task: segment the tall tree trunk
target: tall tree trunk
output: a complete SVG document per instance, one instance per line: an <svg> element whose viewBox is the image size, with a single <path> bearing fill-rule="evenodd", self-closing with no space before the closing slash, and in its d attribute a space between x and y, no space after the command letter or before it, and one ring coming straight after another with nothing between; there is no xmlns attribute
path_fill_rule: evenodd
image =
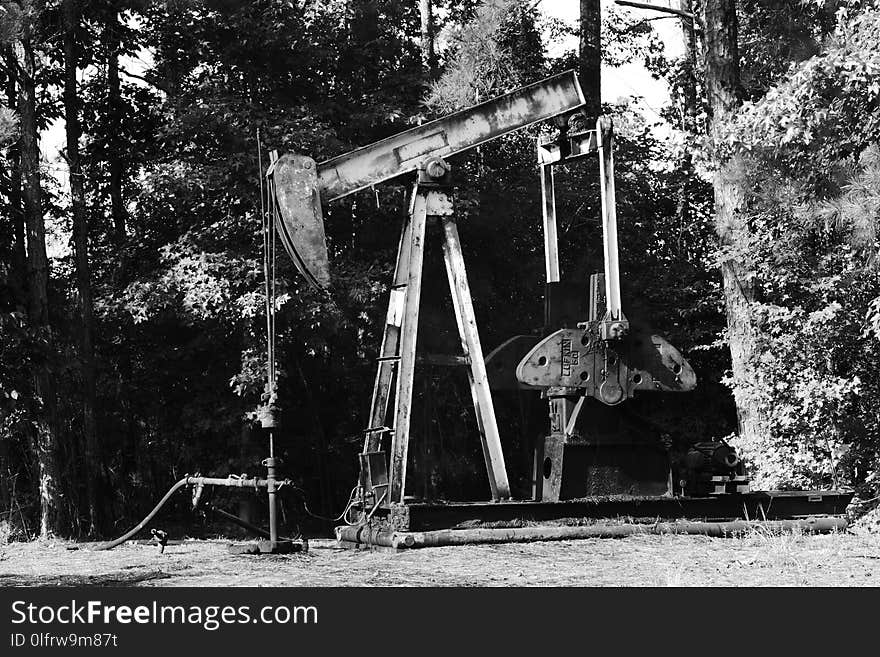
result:
<svg viewBox="0 0 880 657"><path fill-rule="evenodd" d="M682 119L683 129L695 133L697 126L696 54L696 31L693 19L681 17L681 27L684 46L683 61L684 73L682 81L682 92L683 114ZM692 0L679 0L679 8L684 12L693 12L693 5Z"/></svg>
<svg viewBox="0 0 880 657"><path fill-rule="evenodd" d="M15 143L8 148L8 160L10 165L9 178L9 197L10 217L13 235L12 258L12 273L11 282L16 304L23 308L27 306L27 270L25 236L25 221L22 203L21 182L21 152L20 143ZM6 90L7 103L10 108L18 106L17 72L17 62L14 50L10 48L6 54L6 67L7 71Z"/></svg>
<svg viewBox="0 0 880 657"><path fill-rule="evenodd" d="M125 243L127 218L123 200L122 188L124 171L121 158L122 146L120 141L122 117L122 107L119 71L119 51L120 47L118 15L114 10L104 30L104 37L108 53L107 62L107 92L108 96L110 137L108 141L109 147L106 155L110 177L110 186L111 214L117 248L121 249ZM123 253L120 251L120 261Z"/></svg>
<svg viewBox="0 0 880 657"><path fill-rule="evenodd" d="M97 434L95 414L96 400L96 371L93 339L94 331L94 319L90 279L90 268L88 254L88 229L82 169L80 160L79 141L81 130L79 115L79 101L77 87L77 45L76 38L80 20L80 10L78 0L65 0L63 11L64 21L64 103L72 215L73 238L75 253L75 264L81 320L81 335L80 354L82 381L83 439L87 500L89 519L88 533L92 535L97 532L100 524L96 490L100 469L98 465L101 457Z"/></svg>
<svg viewBox="0 0 880 657"><path fill-rule="evenodd" d="M579 74L586 100L585 112L593 121L601 115L601 13L600 0L580 0Z"/></svg>
<svg viewBox="0 0 880 657"><path fill-rule="evenodd" d="M109 189L114 242L117 250L117 267L113 276L115 285L123 288L127 281L128 261L125 254L126 235L128 218L124 203L123 188L125 169L121 153L125 152L125 145L122 140L123 102L121 96L119 69L120 37L120 27L118 9L120 3L114 0L108 12L101 36L107 53L106 68L106 85L109 132L106 151L103 156L109 171ZM132 396L127 384L131 380L133 369L131 351L127 346L117 356L118 377L117 400L124 423L121 445L122 477L128 481L128 474L140 472L141 464L140 434L133 409ZM130 322L122 323L122 343L128 345L133 337ZM126 495L128 491L122 491L122 496Z"/></svg>
<svg viewBox="0 0 880 657"><path fill-rule="evenodd" d="M435 34L433 14L432 0L419 0L421 48L422 60L423 66L430 80L432 80L436 77L437 69L437 63L435 49Z"/></svg>
<svg viewBox="0 0 880 657"><path fill-rule="evenodd" d="M8 173L9 181L8 200L12 235L11 270L8 283L13 293L15 305L23 309L27 304L27 284L24 218L22 207L21 188L20 149L17 143L8 147L7 158L10 167ZM0 440L0 508L10 510L12 502L9 485L13 469L10 462L9 440ZM5 93L8 107L12 108L17 106L17 68L14 50L4 48L6 75Z"/></svg>
<svg viewBox="0 0 880 657"><path fill-rule="evenodd" d="M39 336L43 352L34 369L36 395L42 402L42 411L35 424L35 450L39 473L40 535L43 539L60 532L60 522L57 465L57 445L55 431L55 389L48 358L52 350L52 339L48 309L48 263L45 240L45 226L42 208L39 162L38 132L36 120L35 56L31 39L32 27L28 16L24 23L21 36L14 45L17 62L21 74L18 102L21 131L21 161L22 187L26 221L29 301L28 315L30 325ZM31 3L25 3L25 14L34 12Z"/></svg>
<svg viewBox="0 0 880 657"><path fill-rule="evenodd" d="M697 130L697 96L696 73L696 32L693 18L681 17L680 22L684 47L681 66L682 66L680 99L681 105L680 130L695 136ZM676 256L682 252L682 238L688 231L691 221L690 206L692 183L694 176L693 158L690 149L685 149L679 166L683 174L677 190L677 216L679 229ZM691 0L679 0L679 9L684 12L693 13L693 4Z"/></svg>
<svg viewBox="0 0 880 657"><path fill-rule="evenodd" d="M756 330L750 304L756 300L757 284L754 273L734 257L728 257L721 265L728 329L727 334L732 364L732 370L740 436L744 440L755 444L765 425L765 420L748 389L754 380L753 364L756 354ZM730 120L741 103L736 7L735 0L706 0L704 8L706 87L711 113L711 126L718 126ZM741 173L741 161L735 157L725 162L719 162L713 181L715 201L715 226L722 248L743 246L751 233L745 210L745 194Z"/></svg>

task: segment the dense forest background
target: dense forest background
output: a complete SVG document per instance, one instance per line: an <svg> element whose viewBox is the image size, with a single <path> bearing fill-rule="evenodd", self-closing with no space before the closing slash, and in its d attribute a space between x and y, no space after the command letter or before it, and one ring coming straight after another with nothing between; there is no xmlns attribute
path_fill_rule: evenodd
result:
<svg viewBox="0 0 880 657"><path fill-rule="evenodd" d="M604 105L617 131L616 171L626 312L650 322L688 357L700 380L697 392L647 401L652 421L676 442L728 438L745 454L757 487L854 487L864 501L880 493L880 270L877 257L880 185L880 6L858 0L686 0L679 6L698 18L660 17L681 22L686 56L669 61L647 17L609 3L581 0L581 48L550 58L547 46L579 30L544 18L534 0L412 0L1 0L0 5L0 513L4 539L53 534L71 536L119 534L182 474L258 473L266 442L253 417L265 383L265 323L257 134L264 150L297 151L323 160L450 111L572 67L579 69L587 92L594 88L599 55L608 64L638 60L672 87L672 102L661 111L673 130L659 130L633 99ZM336 514L354 482L407 188L388 185L335 204L325 216L335 279L330 299L311 291L285 257L278 260L278 361L283 424L278 448L313 512ZM461 230L483 346L487 349L542 325L544 269L534 138L542 128L525 129L454 160ZM427 367L417 381L412 476L414 492L484 498L488 490L462 373ZM581 281L603 265L596 170L593 163L562 168L557 177L563 273ZM426 350L448 353L456 339L439 256L428 251L421 342ZM530 458L516 429L526 401L500 398L498 412L515 488L526 492ZM62 163L40 159L38 135L61 117L67 134ZM601 32L601 49L587 36Z"/></svg>

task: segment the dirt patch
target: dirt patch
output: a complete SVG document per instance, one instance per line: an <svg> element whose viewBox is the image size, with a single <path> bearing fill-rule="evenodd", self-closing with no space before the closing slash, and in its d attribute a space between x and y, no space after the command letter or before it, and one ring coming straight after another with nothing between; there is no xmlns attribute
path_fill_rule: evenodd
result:
<svg viewBox="0 0 880 657"><path fill-rule="evenodd" d="M597 539L537 543L433 548L397 553L346 550L329 540L312 541L308 554L251 556L229 555L226 540L191 540L168 546L162 555L155 546L128 543L111 551L69 550L70 543L15 543L0 547L0 586L58 586L81 585L148 586L784 586L880 586L880 536L873 534L837 534L814 536L792 533L769 535L755 532L744 537L721 539L698 536L634 536L624 539Z"/></svg>

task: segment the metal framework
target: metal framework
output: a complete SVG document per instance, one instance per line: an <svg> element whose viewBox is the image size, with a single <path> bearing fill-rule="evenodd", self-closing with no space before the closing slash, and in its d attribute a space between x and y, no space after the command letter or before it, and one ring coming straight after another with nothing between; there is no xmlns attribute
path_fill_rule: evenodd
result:
<svg viewBox="0 0 880 657"><path fill-rule="evenodd" d="M400 176L416 174L408 216L402 227L360 464L360 525L337 529L341 543L392 547L520 540L529 533L503 527L526 520L557 521L621 517L709 518L733 524L689 523L684 531L728 532L754 520L802 523L810 532L837 528L836 521L813 523L799 517L841 514L852 494L838 492L750 493L738 459L728 446L710 441L694 446L691 462L704 495L675 495L662 467L660 481L652 473L638 495L588 496L575 480L584 480L583 440L578 431L578 418L588 403L617 406L639 391L688 391L696 385L696 375L682 355L662 337L630 325L621 299L614 175L614 137L611 119L599 116L594 129L584 127L581 110L585 103L575 73L569 71L319 164L304 155L285 155L273 163L268 173L276 190L278 233L297 266L311 284L324 291L332 288L322 216L322 204ZM445 158L539 121L556 117L560 133L551 140L539 139L537 149L542 195L544 249L548 295L544 336L514 336L484 359L451 196L450 168ZM406 496L407 468L426 231L427 224L440 225L444 260L462 352L443 361L467 367L473 405L493 502L454 504L435 502L414 503ZM571 325L553 326L551 292L563 286L560 268L553 168L589 156L598 158L602 215L604 272L590 278L589 309ZM550 406L550 432L536 447L533 500L513 501L492 399L492 389L539 389ZM469 539L461 527L487 522L499 523L496 534L483 526ZM414 532L443 532L451 528L455 536L434 534L416 539ZM550 533L557 537L573 535L570 528Z"/></svg>
<svg viewBox="0 0 880 657"><path fill-rule="evenodd" d="M409 214L402 228L361 459L361 488L368 491L372 508L404 503L410 424L426 227L430 221L442 226L442 249L462 353L450 359L467 367L473 405L493 501L507 499L511 494L491 392L452 203L450 167L444 158L459 153L539 121L576 111L586 103L575 72L568 71L321 163L301 155L286 154L273 163L268 172L278 206L278 229L282 242L306 280L319 289L327 290L331 284L321 205L369 187L408 174L416 173ZM387 446L389 457L387 464L383 455Z"/></svg>
<svg viewBox="0 0 880 657"><path fill-rule="evenodd" d="M723 535L746 530L756 521L813 531L832 531L847 526L841 515L853 494L839 491L750 492L745 478L736 474L739 461L731 447L710 441L693 445L688 462L704 495L674 495L663 480L656 494L583 495L584 461L576 452L585 443L577 431L578 418L590 398L608 407L619 405L638 391L688 391L696 385L696 376L683 356L661 336L640 333L624 315L621 298L611 119L599 117L595 129L576 129L585 102L575 73L571 70L319 164L303 154L272 155L267 173L270 203L264 228L267 287L268 386L259 420L270 437L265 479L185 477L176 483L143 521L123 536L96 549L110 549L137 535L179 488L193 487L193 509L208 508L267 540L239 550L263 553L307 550L307 542L277 536L277 494L293 482L278 479L272 432L279 427L274 391L274 281L269 287L269 252L274 276L274 230L307 282L325 292L332 287L321 204L404 175L416 174L408 217L403 223L360 463L359 524L336 528L339 542L354 546L413 547L676 532ZM562 115L567 119L555 139L538 141L546 273L548 295L544 337L515 336L484 358L451 195L450 165L444 159L531 124ZM493 502L458 503L410 502L405 494L423 267L428 223L441 227L443 256L462 353L440 358L445 364L465 365ZM589 311L572 326L552 326L551 286L561 286L553 166L598 154L605 272L591 276ZM513 501L492 396L492 389L539 389L550 407L550 431L536 447L533 500ZM269 532L200 500L206 485L266 491L269 505ZM623 517L630 522L596 526L589 521ZM659 523L659 519L701 518L712 522ZM544 528L520 527L524 521L556 523ZM501 374L493 382L487 371L487 361ZM168 535L154 531L163 548ZM342 517L356 506L351 499ZM631 521L654 519L653 525ZM648 477L648 490L658 482Z"/></svg>
<svg viewBox="0 0 880 657"><path fill-rule="evenodd" d="M468 375L477 426L486 463L492 498L496 500L510 498L510 489L466 271L448 181L448 167L442 159L433 159L419 169L418 181L413 190L409 216L402 229L397 260L370 411L370 425L366 430L363 457L381 465L382 436L390 434L390 477L387 494L381 499L388 504L404 502L413 386L416 361L416 339L418 331L422 270L427 222L437 222L442 228L444 262L462 349L461 362L468 366ZM395 368L397 373L394 400L393 424L387 422ZM384 487L385 483L374 471L371 480L374 489Z"/></svg>

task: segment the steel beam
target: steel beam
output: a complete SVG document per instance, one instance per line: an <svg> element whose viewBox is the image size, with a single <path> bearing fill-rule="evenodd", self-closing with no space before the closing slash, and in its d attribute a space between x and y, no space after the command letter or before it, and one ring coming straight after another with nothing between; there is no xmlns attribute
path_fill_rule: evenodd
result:
<svg viewBox="0 0 880 657"><path fill-rule="evenodd" d="M601 199L603 222L603 236L605 271L606 301L606 318L612 320L623 320L621 302L619 272L617 224L613 159L613 128L610 118L602 117L597 121L597 130L600 156L599 160Z"/></svg>
<svg viewBox="0 0 880 657"><path fill-rule="evenodd" d="M479 145L531 124L580 108L586 103L575 71L567 71L456 113L424 124L351 152L318 164L318 184L322 200L328 202L418 169L419 164L432 157L448 157Z"/></svg>
<svg viewBox="0 0 880 657"><path fill-rule="evenodd" d="M416 353L416 346L424 251L424 243L427 212L427 193L415 186L411 215L409 255L407 270L407 285L403 313L399 355L400 356L395 401L395 421L391 449L391 461L390 502L403 502L405 490L409 434Z"/></svg>
<svg viewBox="0 0 880 657"><path fill-rule="evenodd" d="M558 241L554 178L552 165L540 164L543 216L543 228L546 275L546 283L560 282L560 271L558 249Z"/></svg>
<svg viewBox="0 0 880 657"><path fill-rule="evenodd" d="M457 228L454 218L450 216L443 216L442 223L444 233L443 254L462 348L470 366L468 371L471 393L492 496L494 500L510 498L511 492L487 374L473 306Z"/></svg>
<svg viewBox="0 0 880 657"><path fill-rule="evenodd" d="M853 492L835 491L754 491L749 493L720 495L711 497L657 496L603 496L556 502L513 501L507 502L465 502L411 503L404 505L395 505L388 511L377 515L377 520L386 520L393 529L400 531L426 531L478 526L482 523L492 523L497 527L509 522L513 526L522 526L522 522L536 522L574 518L644 518L669 520L682 518L717 521L744 519L777 520L844 514L853 496Z"/></svg>

